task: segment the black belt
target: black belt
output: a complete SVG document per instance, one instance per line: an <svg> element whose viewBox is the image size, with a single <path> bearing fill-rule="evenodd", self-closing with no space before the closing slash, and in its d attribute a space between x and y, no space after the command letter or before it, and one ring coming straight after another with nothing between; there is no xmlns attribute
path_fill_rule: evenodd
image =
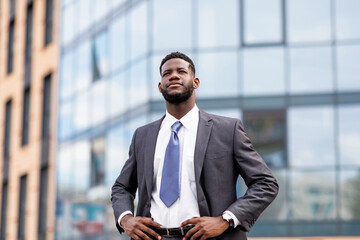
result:
<svg viewBox="0 0 360 240"><path fill-rule="evenodd" d="M184 237L187 232L192 228L195 226L193 225L188 225L183 227L177 228L163 228L151 227L155 232L162 236L173 237Z"/></svg>

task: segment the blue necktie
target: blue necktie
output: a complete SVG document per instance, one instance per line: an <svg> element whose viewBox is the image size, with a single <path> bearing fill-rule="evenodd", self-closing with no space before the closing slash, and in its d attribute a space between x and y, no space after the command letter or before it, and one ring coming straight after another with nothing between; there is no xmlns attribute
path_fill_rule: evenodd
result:
<svg viewBox="0 0 360 240"><path fill-rule="evenodd" d="M172 130L169 142L166 149L163 168L162 175L160 190L160 198L168 208L179 198L179 168L180 150L180 146L179 139L177 134L182 124L181 122L177 121L171 126Z"/></svg>

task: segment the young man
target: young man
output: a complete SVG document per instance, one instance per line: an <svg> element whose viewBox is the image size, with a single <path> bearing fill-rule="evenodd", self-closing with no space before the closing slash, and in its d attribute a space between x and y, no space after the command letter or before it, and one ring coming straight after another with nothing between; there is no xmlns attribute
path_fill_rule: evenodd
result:
<svg viewBox="0 0 360 240"><path fill-rule="evenodd" d="M130 148L129 157L123 168L112 189L112 204L117 226L120 232L124 232L133 239L202 239L214 238L219 239L247 239L245 232L250 230L256 220L263 211L276 197L278 190L278 184L266 164L254 149L249 139L246 135L240 120L209 114L198 109L195 102L195 90L199 87L200 81L195 75L195 67L191 59L183 53L175 52L166 56L162 61L160 66L161 82L157 85L166 102L166 114L162 119L138 128L134 134ZM236 182L239 175L243 178L248 188L244 196L237 199L236 192ZM137 190L139 196L136 218L133 214L135 194Z"/></svg>

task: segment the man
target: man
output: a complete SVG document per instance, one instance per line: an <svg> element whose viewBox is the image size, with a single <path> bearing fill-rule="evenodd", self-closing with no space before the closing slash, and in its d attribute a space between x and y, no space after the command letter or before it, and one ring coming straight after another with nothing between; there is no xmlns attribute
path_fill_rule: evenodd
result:
<svg viewBox="0 0 360 240"><path fill-rule="evenodd" d="M120 232L124 232L133 239L205 239L211 238L224 239L247 239L245 232L249 231L258 217L277 195L278 185L266 164L255 150L245 133L240 120L209 114L198 109L195 103L195 89L199 87L200 81L195 75L195 67L191 59L184 54L176 52L168 55L162 60L160 67L161 81L158 85L159 90L166 101L166 115L161 119L137 129L134 134L130 148L129 157L115 183L112 188L112 204L117 226ZM244 195L237 200L236 191L236 182L239 174L243 178L248 188ZM135 194L138 189L138 196L137 217L133 216Z"/></svg>

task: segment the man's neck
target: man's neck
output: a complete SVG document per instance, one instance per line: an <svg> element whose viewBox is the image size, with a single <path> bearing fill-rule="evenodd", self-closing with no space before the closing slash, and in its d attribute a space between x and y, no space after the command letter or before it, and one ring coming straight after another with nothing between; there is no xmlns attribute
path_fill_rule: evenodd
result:
<svg viewBox="0 0 360 240"><path fill-rule="evenodd" d="M195 105L195 99L188 99L191 101L186 101L181 103L175 104L171 104L173 103L166 102L166 108L169 113L177 119L179 120L184 116L191 110L192 110Z"/></svg>

